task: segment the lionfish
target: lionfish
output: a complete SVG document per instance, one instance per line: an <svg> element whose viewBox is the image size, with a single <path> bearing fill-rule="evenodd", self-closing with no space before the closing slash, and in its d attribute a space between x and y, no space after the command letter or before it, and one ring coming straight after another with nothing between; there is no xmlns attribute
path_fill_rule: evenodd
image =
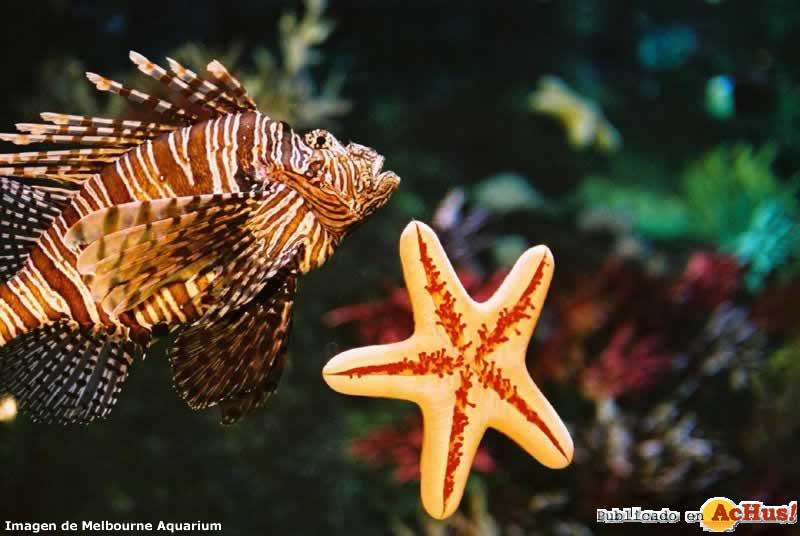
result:
<svg viewBox="0 0 800 536"><path fill-rule="evenodd" d="M0 344L0 391L16 395L21 410L39 421L82 424L107 415L113 407L133 361L156 337L178 331L168 352L175 388L193 410L219 405L222 423L232 423L264 403L275 389L286 360L287 340L298 276L324 264L350 230L387 202L401 181L394 172L381 170L385 159L373 149L354 143L343 145L329 132L319 129L300 135L287 124L262 115L242 85L217 61L210 62L206 79L168 57L169 71L132 51L130 58L140 71L164 84L179 97L171 103L90 72L86 76L100 90L123 96L159 114L160 122L151 122L48 113L40 114L48 124L17 124L18 134L0 134L0 139L23 145L41 142L92 146L88 148L0 154Z"/></svg>

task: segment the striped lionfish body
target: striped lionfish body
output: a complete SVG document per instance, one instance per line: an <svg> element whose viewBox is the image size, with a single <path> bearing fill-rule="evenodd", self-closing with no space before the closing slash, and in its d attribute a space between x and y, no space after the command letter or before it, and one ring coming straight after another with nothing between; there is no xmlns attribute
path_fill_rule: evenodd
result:
<svg viewBox="0 0 800 536"><path fill-rule="evenodd" d="M315 130L301 136L284 123L260 114L242 86L216 60L207 67L214 81L204 79L170 59L170 73L133 51L130 57L140 70L179 93L188 106L181 107L87 72L98 89L119 94L161 113L164 121L151 123L47 113L41 117L50 124L17 124L22 134L0 134L0 138L18 144L41 142L91 145L87 148L0 155L0 250L0 392L10 391L35 419L63 422L87 422L109 413L137 351L148 346L155 332L177 330L177 337L169 352L175 387L193 409L220 404L223 422L233 422L265 402L275 388L285 360L286 343L297 276L322 265L349 231L387 201L400 182L394 172L382 171L383 157L367 147L353 143L344 146L325 130Z"/></svg>

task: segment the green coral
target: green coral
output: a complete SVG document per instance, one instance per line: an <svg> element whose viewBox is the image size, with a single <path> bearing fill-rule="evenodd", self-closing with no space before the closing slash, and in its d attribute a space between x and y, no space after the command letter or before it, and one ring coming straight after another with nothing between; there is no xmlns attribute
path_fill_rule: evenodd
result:
<svg viewBox="0 0 800 536"><path fill-rule="evenodd" d="M236 74L261 111L274 118L286 121L300 128L314 126L347 113L351 104L339 96L345 74L335 69L319 87L311 77L310 69L321 62L323 56L317 47L325 42L333 30L334 24L324 17L326 2L322 0L305 0L305 14L301 18L293 13L283 14L278 23L280 58L263 46L255 48L252 54L253 70L239 69L242 47L235 44L226 51L210 50L201 45L192 43L182 46L173 53L173 57L200 72L204 71L209 58L217 58L230 70Z"/></svg>
<svg viewBox="0 0 800 536"><path fill-rule="evenodd" d="M763 200L772 198L780 194L780 187L770 169L775 156L774 146L767 146L756 152L748 145L737 145L732 147L723 146L713 150L699 160L689 165L682 178L682 183L687 205L691 215L694 234L717 243L724 248L731 249L737 238L749 228L752 214Z"/></svg>
<svg viewBox="0 0 800 536"><path fill-rule="evenodd" d="M581 184L575 197L579 205L595 208L602 208L612 213L617 218L627 223L638 233L656 239L667 239L687 233L689 229L689 216L687 208L679 196L665 192L657 192L642 187L623 185L598 177L590 177Z"/></svg>
<svg viewBox="0 0 800 536"><path fill-rule="evenodd" d="M224 50L195 43L188 43L172 51L168 55L205 78L207 62L216 58L241 82L262 112L274 118L286 121L298 128L318 126L347 113L351 104L340 96L345 74L333 67L331 73L320 85L311 77L311 68L320 64L323 56L319 49L332 32L334 25L324 14L326 4L324 0L305 0L305 11L302 17L292 13L283 14L278 23L280 55L273 54L264 46L257 47L252 51L251 67L242 59L243 46L236 43ZM47 61L40 69L38 77L47 91L26 102L25 109L28 115L36 115L41 109L55 109L88 115L107 117L124 117L127 104L124 99L99 94L85 78L86 66L80 61L70 57L59 56ZM126 67L122 72L109 76L114 80L154 95L165 96L165 89L157 82L142 76L134 68ZM159 58L150 58L157 63L162 63Z"/></svg>
<svg viewBox="0 0 800 536"><path fill-rule="evenodd" d="M527 179L519 174L507 172L501 172L485 179L475 186L472 196L476 204L496 214L502 214L518 210L533 210L542 209L546 203L540 194L532 187Z"/></svg>
<svg viewBox="0 0 800 536"><path fill-rule="evenodd" d="M795 337L774 352L768 361L768 365L764 373L769 376L782 379L782 381L796 385L800 382L800 337Z"/></svg>
<svg viewBox="0 0 800 536"><path fill-rule="evenodd" d="M633 186L597 177L589 177L580 187L576 196L579 206L611 210L617 217L628 221L636 232L650 239L669 239L692 238L714 244L722 251L736 256L748 269L746 280L748 288L755 290L761 286L764 277L780 266L786 266L800 251L800 211L795 196L796 182L783 183L774 174L771 168L776 156L776 146L768 144L757 150L746 144L720 146L690 164L681 175L680 192L676 194L651 186Z"/></svg>
<svg viewBox="0 0 800 536"><path fill-rule="evenodd" d="M776 154L775 145L766 145L757 151L747 144L719 147L689 166L683 177L683 185L690 217L692 235L717 244L721 250L734 255L749 268L746 281L751 291L759 288L764 277L777 267L786 263L800 248L800 235L798 228L800 213L794 195L795 186L783 184L771 170Z"/></svg>

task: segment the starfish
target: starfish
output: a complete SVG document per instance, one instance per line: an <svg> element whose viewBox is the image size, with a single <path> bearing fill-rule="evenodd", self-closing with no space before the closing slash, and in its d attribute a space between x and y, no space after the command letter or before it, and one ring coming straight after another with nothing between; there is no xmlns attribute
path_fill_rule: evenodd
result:
<svg viewBox="0 0 800 536"><path fill-rule="evenodd" d="M423 223L412 221L400 236L400 253L404 276L412 304L415 330L412 336L402 342L351 349L332 358L323 369L323 377L332 389L345 394L402 399L414 402L421 408L424 423L423 444L420 463L422 504L431 516L441 519L453 514L460 502L475 454L486 429L491 427L508 436L544 465L551 468L562 468L570 464L573 454L573 444L566 427L530 377L525 364L526 349L538 319L553 272L553 258L547 246L537 246L526 251L519 259L496 293L487 302L474 302L462 286L435 233Z"/></svg>

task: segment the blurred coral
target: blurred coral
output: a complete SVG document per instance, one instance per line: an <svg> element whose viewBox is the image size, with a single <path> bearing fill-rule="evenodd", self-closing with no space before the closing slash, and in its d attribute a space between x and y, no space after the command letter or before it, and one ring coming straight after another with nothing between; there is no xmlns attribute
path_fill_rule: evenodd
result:
<svg viewBox="0 0 800 536"><path fill-rule="evenodd" d="M693 300L710 310L724 302L732 300L741 287L744 269L734 257L709 251L697 251L690 256L682 276L672 288L673 298L677 303L686 300Z"/></svg>
<svg viewBox="0 0 800 536"><path fill-rule="evenodd" d="M551 339L544 341L535 364L540 374L564 378L570 366L579 367L586 363L581 376L582 391L590 399L614 398L630 391L643 390L664 380L673 366L688 353L685 336L690 335L672 320L681 317L688 318L704 311L707 316L718 306L732 299L741 285L741 268L734 258L700 250L691 256L682 275L673 281L649 275L632 261L610 260L598 274L580 283L569 298L558 300L561 305L559 326ZM590 339L596 344L596 334L610 331L607 344L595 359L589 359L591 352L586 346Z"/></svg>
<svg viewBox="0 0 800 536"><path fill-rule="evenodd" d="M661 186L641 186L641 177L589 177L578 189L573 199L581 211L592 213L604 208L626 222L637 232L650 239L699 239L713 246L723 253L734 256L742 267L746 286L751 291L759 290L765 278L800 255L800 207L796 198L797 181L784 181L777 177L772 169L777 155L776 145L765 144L758 150L747 144L720 145L689 164L681 175L680 196ZM658 173L651 170L651 182L658 183ZM635 184L625 184L630 179L636 179ZM669 171L663 170L664 176L669 177Z"/></svg>
<svg viewBox="0 0 800 536"><path fill-rule="evenodd" d="M686 170L682 180L691 217L693 234L717 244L722 250L736 255L743 264L747 264L752 275L748 282L751 289L759 288L761 279L773 269L786 261L791 254L800 248L800 233L796 230L800 221L800 211L794 198L794 187L782 183L771 170L777 154L775 145L765 145L757 150L746 144L730 146L720 146L694 162Z"/></svg>
<svg viewBox="0 0 800 536"><path fill-rule="evenodd" d="M352 456L376 467L395 467L392 475L395 481L401 483L414 480L419 480L420 472L419 462L423 436L422 422L419 416L408 418L400 424L386 426L375 429L367 436L351 442L348 449ZM483 473L493 473L496 467L496 463L485 446L480 446L473 461L473 469Z"/></svg>
<svg viewBox="0 0 800 536"><path fill-rule="evenodd" d="M360 341L365 344L385 344L406 339L413 333L413 322L409 297L404 287L393 287L388 292L388 296L381 301L370 302L343 306L327 312L323 317L323 322L330 327L335 327L346 324L355 324Z"/></svg>
<svg viewBox="0 0 800 536"><path fill-rule="evenodd" d="M413 332L413 321L410 303L405 287L393 287L388 290L387 295L383 300L343 306L327 312L323 317L324 324L333 327L348 324L355 324L359 339L362 344L386 344L403 340L411 336ZM475 301L485 301L497 290L507 274L507 270L500 270L484 278L469 270L459 270L457 274L464 287Z"/></svg>
<svg viewBox="0 0 800 536"><path fill-rule="evenodd" d="M600 399L613 398L632 390L642 390L663 380L663 374L671 368L673 356L664 350L664 346L658 335L654 335L637 338L633 324L626 323L617 329L606 348L594 362L583 371L582 384L584 394L590 399Z"/></svg>
<svg viewBox="0 0 800 536"><path fill-rule="evenodd" d="M681 501L736 473L745 462L734 446L736 433L709 413L702 400L728 399L738 393L752 393L756 371L763 367L768 340L752 321L746 310L733 304L743 283L742 266L731 256L701 250L691 254L682 272L673 276L649 273L639 261L609 258L599 270L560 288L550 336L541 341L533 357L534 377L555 379L567 390L574 384L584 398L593 402L595 413L570 424L577 430L575 463L581 476L577 495L595 494L624 503L627 497L647 497L654 502ZM562 510L568 516L569 500Z"/></svg>
<svg viewBox="0 0 800 536"><path fill-rule="evenodd" d="M716 445L698 428L696 416L691 412L682 412L674 402L666 401L645 412L622 408L612 399L597 401L596 417L584 433L586 449L584 463L596 463L602 459L603 467L594 467L592 471L596 479L586 485L600 486L594 491L600 495L628 496L645 494L653 502L671 500L703 490L739 468L741 464L727 450Z"/></svg>
<svg viewBox="0 0 800 536"><path fill-rule="evenodd" d="M317 127L350 111L350 103L339 95L345 75L334 67L327 78L318 86L310 70L319 65L323 57L318 48L327 40L334 28L334 23L325 17L326 0L304 0L305 11L302 17L290 12L285 13L278 22L280 57L263 46L254 48L251 55L252 67L242 60L243 45L235 43L226 49L209 48L203 44L191 42L183 45L167 54L203 76L210 58L219 60L242 82L263 113L301 128ZM86 66L83 62L72 58L55 56L40 67L39 77L46 92L29 100L25 106L33 114L43 109L63 109L92 116L146 118L140 109L127 111L124 99L101 99L85 79ZM138 76L127 68L121 73L115 74L111 78L127 84L136 76L136 85L156 95L164 91L161 84Z"/></svg>
<svg viewBox="0 0 800 536"><path fill-rule="evenodd" d="M565 379L586 364L587 368L583 386L593 399L600 395L613 396L650 384L648 375L668 368L669 356L675 360L688 354L688 345L702 330L702 319L711 318L718 307L733 300L742 285L742 269L736 260L728 256L701 250L690 255L684 270L679 276L672 278L650 273L636 260L610 257L598 272L578 280L567 294L563 289L557 294L554 331L549 338L542 341L534 365L539 376ZM598 344L598 335L609 341L595 359L590 358ZM657 374L660 381L664 374Z"/></svg>
<svg viewBox="0 0 800 536"><path fill-rule="evenodd" d="M433 212L432 226L437 232L453 264L458 267L468 267L474 270L478 270L477 255L492 245L492 238L480 232L487 222L490 216L490 212L487 208L479 206L471 209L466 208L467 199L466 192L461 188L454 188L443 197Z"/></svg>
<svg viewBox="0 0 800 536"><path fill-rule="evenodd" d="M581 149L591 146L595 146L605 151L617 151L621 145L621 137L618 132L604 116L597 105L584 97L579 95L572 90L561 80L554 76L543 76L539 81L537 89L531 93L528 100L530 109L537 112L554 116L565 126L570 143L576 148Z"/></svg>
<svg viewBox="0 0 800 536"><path fill-rule="evenodd" d="M534 364L534 377L544 378L549 377L565 380L581 368L591 353L586 347L587 338L602 329L622 311L629 309L646 290L648 285L648 277L638 264L611 256L596 273L580 278L570 289L556 289L553 301L556 305L551 322L555 327L549 337L541 341ZM651 301L640 302L646 307L650 307Z"/></svg>
<svg viewBox="0 0 800 536"><path fill-rule="evenodd" d="M676 501L702 491L741 468L743 461L737 456L730 440L720 440L720 434L734 434L698 401L708 398L710 390L715 390L715 397L728 397L752 385L751 374L765 358L766 339L748 320L742 310L724 303L712 312L701 332L683 344L685 355L682 360L652 352L658 348L656 340L643 340L628 353L630 358L637 349L643 358L638 360L608 353L625 347L632 338L633 331L626 325L618 331L597 364L585 369L582 378L586 395L595 399L595 418L583 427L584 441L577 440L576 464L593 464L584 474L592 474L597 480L586 486L598 485L602 493L620 497L645 494L655 501ZM652 387L658 386L657 395L631 403L616 398L628 387L642 387L641 381ZM676 368L665 375L663 368L671 365ZM728 381L716 382L714 378L726 376ZM603 469L596 467L602 459Z"/></svg>
<svg viewBox="0 0 800 536"><path fill-rule="evenodd" d="M213 51L194 43L185 45L173 52L172 56L202 72L209 57L225 58L227 68L235 72L254 100L261 111L274 118L286 121L296 127L314 127L348 112L351 104L339 96L344 79L344 73L334 70L318 89L311 75L311 68L320 64L322 55L317 47L325 42L333 30L334 24L324 17L326 0L304 0L305 12L302 18L293 13L285 13L278 22L279 45L281 52L280 60L265 47L255 48L252 53L253 70L240 67L241 46L234 45L226 51Z"/></svg>

